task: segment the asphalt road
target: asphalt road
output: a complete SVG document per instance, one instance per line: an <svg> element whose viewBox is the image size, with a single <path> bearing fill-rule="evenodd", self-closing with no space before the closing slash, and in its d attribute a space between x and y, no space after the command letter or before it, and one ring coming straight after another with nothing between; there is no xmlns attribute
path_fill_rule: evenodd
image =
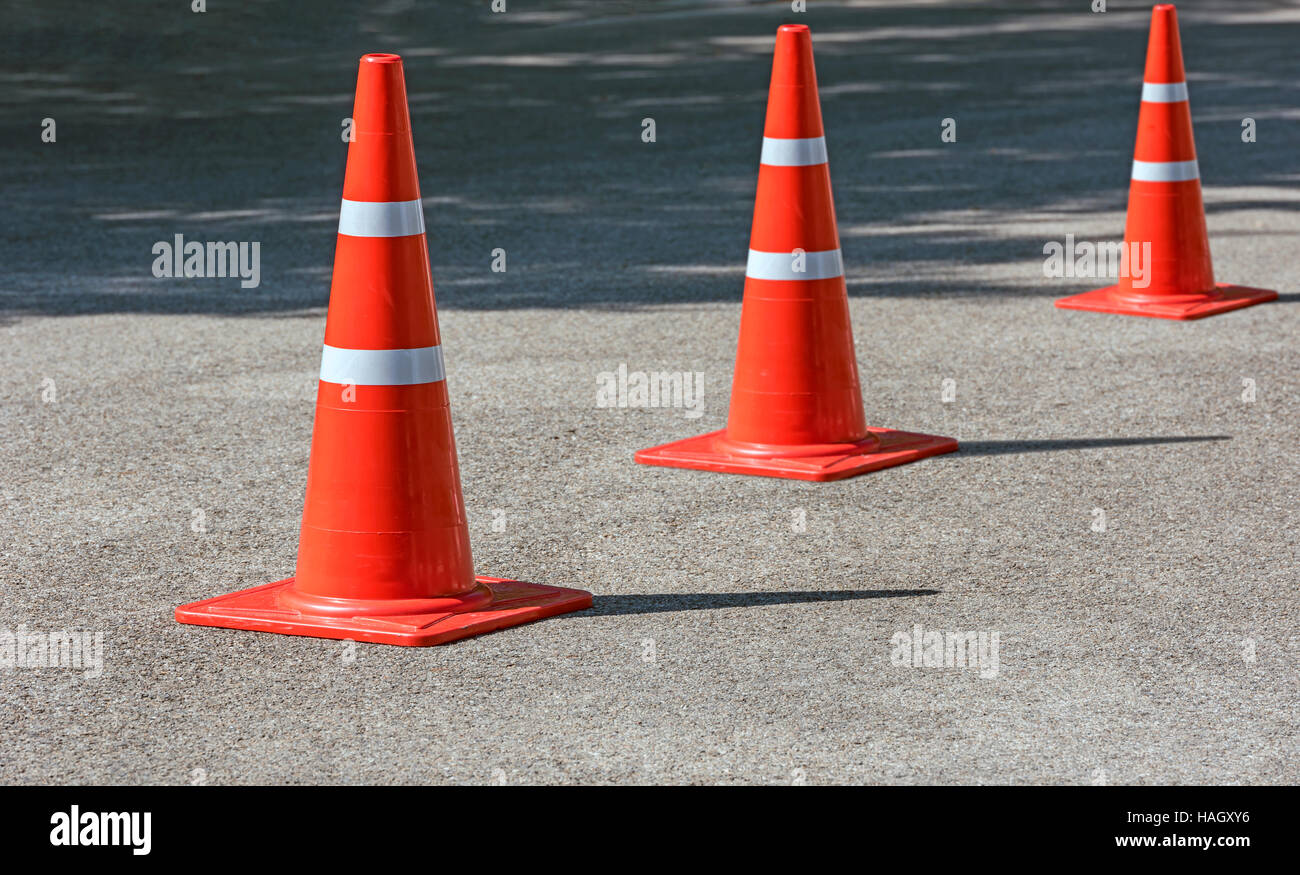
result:
<svg viewBox="0 0 1300 875"><path fill-rule="evenodd" d="M1121 236L1149 13L1138 3L1089 14L1086 3L815 3L801 16L784 4L511 2L498 16L486 4L214 4L202 15L162 2L129 15L105 6L51 2L5 23L0 156L0 631L101 631L103 671L0 667L0 781L7 783L1295 783L1299 778L1297 556L1300 190L1300 8L1269 3L1180 3L1183 42L1217 278L1281 291L1280 301L1190 324L1061 311L1051 301L1107 282L1043 276L1045 242ZM411 649L179 626L174 606L293 573L315 391L357 57L372 50L403 54L467 507L479 573L590 589L594 609L444 647ZM817 484L634 466L634 450L724 426L773 35L787 18L811 25L869 423L960 438L961 452L836 483ZM260 242L262 281L155 279L151 246L174 238ZM703 372L704 412L597 407L599 373L627 369ZM895 637L916 628L999 636L996 671L894 664ZM957 142L941 142L941 119L956 119ZM56 142L41 142L42 118L56 119ZM490 270L493 249L507 250L507 272ZM1256 119L1257 141L1241 141L1245 117ZM656 142L642 142L643 118L655 119Z"/></svg>

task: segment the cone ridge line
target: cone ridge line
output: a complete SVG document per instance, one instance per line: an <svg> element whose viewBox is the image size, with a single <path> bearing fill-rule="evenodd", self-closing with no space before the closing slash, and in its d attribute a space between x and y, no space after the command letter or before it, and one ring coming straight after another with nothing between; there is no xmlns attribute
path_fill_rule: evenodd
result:
<svg viewBox="0 0 1300 875"><path fill-rule="evenodd" d="M1138 181L1153 182L1174 182L1194 180L1199 179L1198 162L1194 159L1189 161L1151 162L1134 160L1131 178Z"/></svg>
<svg viewBox="0 0 1300 875"><path fill-rule="evenodd" d="M320 375L320 381L344 385L387 386L426 384L441 381L446 377L442 352L440 345L407 349L350 349L323 345Z"/></svg>
<svg viewBox="0 0 1300 875"><path fill-rule="evenodd" d="M1160 83L1144 82L1141 100L1145 102L1160 103L1170 103L1185 102L1189 100L1186 82L1168 83Z"/></svg>
<svg viewBox="0 0 1300 875"><path fill-rule="evenodd" d="M760 163L772 166L812 166L824 164L828 162L825 140L823 136L808 138L775 138L764 136Z"/></svg>
<svg viewBox="0 0 1300 875"><path fill-rule="evenodd" d="M417 235L425 232L421 200L385 202L355 201L342 199L338 234L357 237L397 237Z"/></svg>
<svg viewBox="0 0 1300 875"><path fill-rule="evenodd" d="M764 280L813 280L834 278L844 276L841 249L803 252L804 271L794 270L795 253L791 252L764 252L750 248L748 255L746 277Z"/></svg>

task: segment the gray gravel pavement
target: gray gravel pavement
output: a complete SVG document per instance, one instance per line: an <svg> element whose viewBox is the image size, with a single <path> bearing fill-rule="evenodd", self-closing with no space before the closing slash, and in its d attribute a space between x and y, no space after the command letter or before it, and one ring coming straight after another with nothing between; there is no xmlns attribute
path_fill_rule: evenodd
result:
<svg viewBox="0 0 1300 875"><path fill-rule="evenodd" d="M0 670L0 783L1296 783L1300 651L1297 599L1300 182L1299 7L1265 2L1179 4L1217 278L1281 291L1280 301L1189 324L1055 310L1052 299L1107 283L1042 276L1045 241L1117 239L1122 229L1149 7L1115 2L1100 16L1081 3L816 3L801 17L783 3L511 3L503 16L483 3L305 4L297 12L259 2L192 15L173 2L136 17L54 1L4 31L0 353L0 629L103 631L104 671ZM179 626L174 606L293 573L345 149L340 137L359 56L370 50L404 55L466 501L479 573L589 589L594 609L439 648L411 649ZM787 18L811 25L869 423L958 437L961 452L836 483L819 484L634 466L634 450L724 426L773 34ZM180 232L189 239L261 241L262 281L154 279L151 246ZM619 368L703 372L705 411L597 408L597 374ZM922 630L998 634L997 672L893 665L894 635ZM43 117L57 119L57 143L39 142ZM957 143L939 141L944 117L957 119ZM489 270L495 247L508 251L508 271ZM1257 143L1240 141L1245 116L1258 123ZM641 142L645 117L656 119L657 143Z"/></svg>

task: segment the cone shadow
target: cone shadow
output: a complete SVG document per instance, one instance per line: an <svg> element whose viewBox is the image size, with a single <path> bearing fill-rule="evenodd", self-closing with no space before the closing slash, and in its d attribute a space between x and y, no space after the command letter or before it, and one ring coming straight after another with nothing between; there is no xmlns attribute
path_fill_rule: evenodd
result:
<svg viewBox="0 0 1300 875"><path fill-rule="evenodd" d="M1204 435L1200 436L1168 436L1099 438L988 441L962 441L956 457L1073 450L1195 442L1232 440L1230 435Z"/></svg>
<svg viewBox="0 0 1300 875"><path fill-rule="evenodd" d="M846 590L779 592L671 593L594 596L592 609L582 612L581 616L611 616L750 607L902 597L914 597L940 594L938 590L926 589L904 590Z"/></svg>

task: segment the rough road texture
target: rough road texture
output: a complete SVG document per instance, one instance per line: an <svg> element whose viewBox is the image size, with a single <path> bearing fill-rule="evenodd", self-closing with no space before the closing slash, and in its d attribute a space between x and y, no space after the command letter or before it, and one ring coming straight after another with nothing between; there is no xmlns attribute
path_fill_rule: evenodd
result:
<svg viewBox="0 0 1300 875"><path fill-rule="evenodd" d="M1086 12L1087 3L818 3L798 17L785 4L510 2L507 15L489 15L486 2L411 5L245 3L195 16L173 2L128 15L109 6L50 2L4 26L0 352L0 628L104 632L104 674L22 668L0 671L0 780L7 782L712 782L1257 783L1297 781L1297 589L1300 171L1297 164L1300 12L1266 3L1181 3L1180 16L1217 277L1281 291L1281 301L1196 323L1056 311L1052 299L1107 282L1043 278L1044 242L1120 237L1149 11ZM361 53L403 54L468 508L480 572L591 589L594 610L435 649L405 649L179 626L176 604L288 576L293 568L345 150L340 135ZM787 18L812 26L867 412L872 424L960 437L962 452L842 482L814 484L633 466L632 451L724 425L774 29ZM151 246L180 232L189 239L261 241L263 282L154 279ZM705 373L705 413L596 407L597 373L627 368ZM924 630L999 633L999 672L892 665L892 635ZM57 143L39 142L43 117L57 119ZM957 143L939 141L945 117L958 120ZM496 247L509 252L506 274L488 269ZM1245 116L1258 122L1258 142L1240 140ZM656 119L657 143L641 142L645 117Z"/></svg>

